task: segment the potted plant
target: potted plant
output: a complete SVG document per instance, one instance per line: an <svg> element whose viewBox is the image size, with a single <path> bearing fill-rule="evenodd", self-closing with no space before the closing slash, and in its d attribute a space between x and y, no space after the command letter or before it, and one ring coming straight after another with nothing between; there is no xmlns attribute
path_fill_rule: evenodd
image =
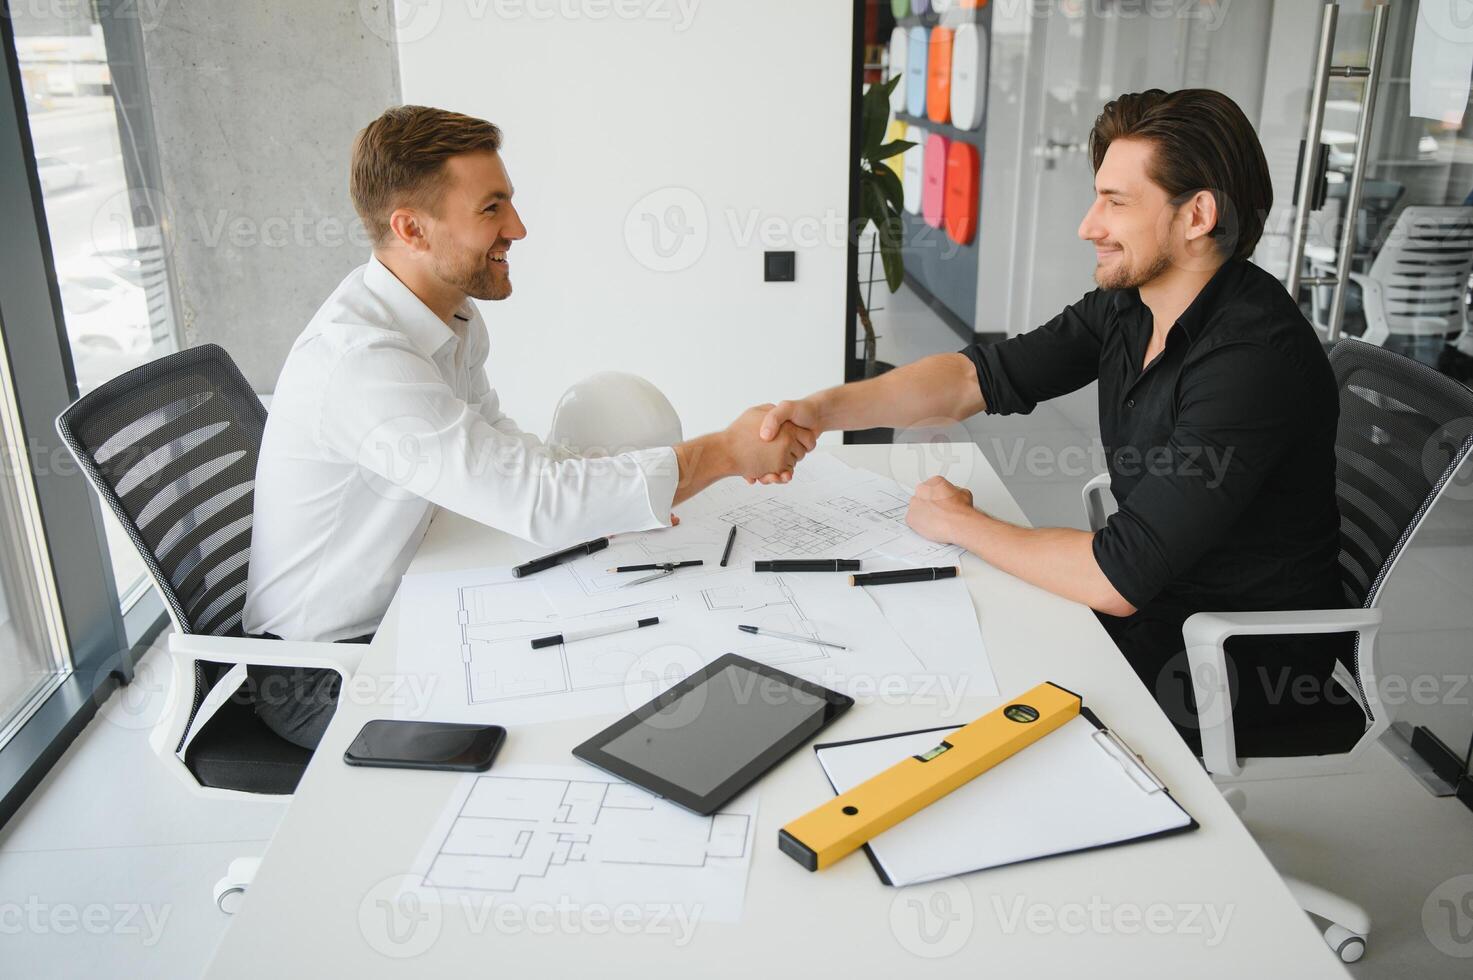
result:
<svg viewBox="0 0 1473 980"><path fill-rule="evenodd" d="M884 141L890 114L890 95L900 80L899 75L884 83L871 85L861 100L861 147L857 164L859 171L859 208L855 230L856 238L871 224L875 229L875 247L881 257L886 285L893 294L905 278L902 248L905 227L902 218L903 192L899 175L882 162L906 151L917 144L904 140ZM857 314L864 333L863 376L868 379L883 371L876 358L876 335L858 276L853 283Z"/></svg>

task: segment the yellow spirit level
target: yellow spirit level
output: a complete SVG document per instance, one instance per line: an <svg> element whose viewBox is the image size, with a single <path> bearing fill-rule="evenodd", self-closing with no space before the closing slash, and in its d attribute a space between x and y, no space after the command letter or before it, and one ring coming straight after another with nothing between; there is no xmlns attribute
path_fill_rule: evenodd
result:
<svg viewBox="0 0 1473 980"><path fill-rule="evenodd" d="M934 802L1073 719L1081 709L1081 697L1047 681L1013 701L950 733L939 745L923 754L909 757L783 827L779 832L779 848L810 871L826 868L886 830Z"/></svg>

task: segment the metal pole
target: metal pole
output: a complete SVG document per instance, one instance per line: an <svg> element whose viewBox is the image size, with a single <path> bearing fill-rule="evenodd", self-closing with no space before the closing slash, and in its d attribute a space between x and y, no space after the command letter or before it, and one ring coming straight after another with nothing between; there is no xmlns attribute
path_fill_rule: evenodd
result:
<svg viewBox="0 0 1473 980"><path fill-rule="evenodd" d="M1357 128L1355 157L1351 172L1336 260L1336 283L1333 289L1325 341L1334 342L1339 339L1342 322L1365 172L1369 165L1370 141L1384 46L1388 5L1380 2L1374 9L1366 70L1364 95Z"/></svg>
<svg viewBox="0 0 1473 980"><path fill-rule="evenodd" d="M1322 128L1333 42L1338 14L1338 6L1331 1L1323 7L1319 47L1312 82L1306 137L1300 164L1298 187L1298 202L1292 226L1288 263L1287 290L1297 303L1300 284L1303 255L1311 203L1314 196L1314 179Z"/></svg>

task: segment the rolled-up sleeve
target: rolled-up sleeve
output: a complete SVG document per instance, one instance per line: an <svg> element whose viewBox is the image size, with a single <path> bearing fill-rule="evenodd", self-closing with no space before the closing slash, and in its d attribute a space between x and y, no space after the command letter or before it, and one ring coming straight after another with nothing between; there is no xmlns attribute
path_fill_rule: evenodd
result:
<svg viewBox="0 0 1473 980"><path fill-rule="evenodd" d="M1095 289L1042 326L1004 341L988 345L974 344L960 351L975 364L987 414L1028 414L1041 401L1073 392L1098 378L1100 350L1107 317L1111 310L1111 293Z"/></svg>
<svg viewBox="0 0 1473 980"><path fill-rule="evenodd" d="M679 466L672 448L649 449L603 458L576 458L550 448L515 426L481 392L474 405L456 396L428 359L407 344L381 340L345 353L324 383L320 438L322 444L367 470L379 492L416 495L481 523L550 547L609 534L668 526Z"/></svg>
<svg viewBox="0 0 1473 980"><path fill-rule="evenodd" d="M1098 566L1122 597L1140 609L1224 539L1284 454L1290 451L1297 431L1294 397L1299 388L1288 366L1259 345L1241 343L1222 347L1205 355L1182 376L1176 424L1165 446L1113 460L1112 469L1126 465L1139 467L1140 479L1092 542Z"/></svg>

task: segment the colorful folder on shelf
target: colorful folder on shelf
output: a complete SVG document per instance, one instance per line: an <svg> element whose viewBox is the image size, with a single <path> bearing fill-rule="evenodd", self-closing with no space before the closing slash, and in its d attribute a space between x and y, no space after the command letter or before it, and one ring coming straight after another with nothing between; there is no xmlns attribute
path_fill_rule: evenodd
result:
<svg viewBox="0 0 1473 980"><path fill-rule="evenodd" d="M953 140L948 148L943 211L944 227L949 237L959 245L971 244L976 231L978 208L979 174L979 157L976 147L962 140Z"/></svg>
<svg viewBox="0 0 1473 980"><path fill-rule="evenodd" d="M925 106L927 82L927 63L929 44L929 35L924 27L917 26L910 28L906 68L906 110L911 116L919 117L925 115Z"/></svg>
<svg viewBox="0 0 1473 980"><path fill-rule="evenodd" d="M956 28L952 43L952 75L950 93L951 124L959 129L974 130L981 124L986 98L988 67L988 35L984 26L973 23L963 23Z"/></svg>
<svg viewBox="0 0 1473 980"><path fill-rule="evenodd" d="M897 26L892 32L888 50L888 78L899 76L901 80L892 91L890 97L891 112L905 112L906 104L907 81L906 77L909 36L907 29Z"/></svg>
<svg viewBox="0 0 1473 980"><path fill-rule="evenodd" d="M929 119L936 123L947 123L950 118L950 97L951 87L953 30L938 25L931 30L928 45L926 111Z"/></svg>
<svg viewBox="0 0 1473 980"><path fill-rule="evenodd" d="M947 172L947 158L950 140L938 133L933 133L928 136L925 146L922 199L922 217L927 224L937 229L942 228L945 202L945 184Z"/></svg>
<svg viewBox="0 0 1473 980"><path fill-rule="evenodd" d="M920 214L923 194L923 179L925 146L928 136L925 130L917 125L909 125L907 131L907 139L915 144L902 155L902 180L903 202L905 210L912 214Z"/></svg>

